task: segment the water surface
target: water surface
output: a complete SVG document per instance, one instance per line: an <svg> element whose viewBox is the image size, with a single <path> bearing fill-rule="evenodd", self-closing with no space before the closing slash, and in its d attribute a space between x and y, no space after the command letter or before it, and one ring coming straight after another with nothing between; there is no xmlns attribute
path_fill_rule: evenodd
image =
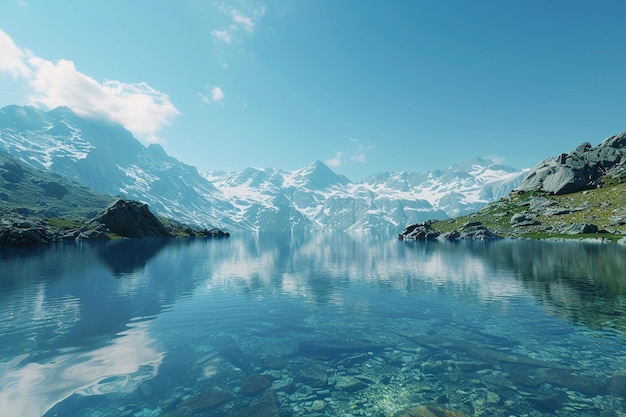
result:
<svg viewBox="0 0 626 417"><path fill-rule="evenodd" d="M447 243L439 242L409 242L367 235L323 234L304 236L265 234L233 236L225 240L129 240L100 243L68 243L48 247L3 250L0 255L0 411L7 417L73 416L322 416L389 416L409 406L428 405L476 416L623 416L626 388L626 248L619 245L522 241Z"/></svg>

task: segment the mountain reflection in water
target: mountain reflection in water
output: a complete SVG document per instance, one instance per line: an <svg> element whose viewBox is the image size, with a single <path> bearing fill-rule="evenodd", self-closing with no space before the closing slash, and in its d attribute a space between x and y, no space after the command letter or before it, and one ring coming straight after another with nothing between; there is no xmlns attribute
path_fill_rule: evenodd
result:
<svg viewBox="0 0 626 417"><path fill-rule="evenodd" d="M226 416L255 405L260 399L242 394L239 383L245 375L263 371L277 393L278 407L294 416L309 415L314 400L325 402L320 415L377 413L390 416L403 407L432 401L474 415L487 415L495 410L532 415L593 415L599 410L623 412L618 382L626 366L620 347L626 343L626 248L620 245L573 242L502 241L492 242L416 242L363 234L263 234L234 236L227 240L155 239L68 243L39 248L0 249L0 409L12 416L73 415L106 415L120 409L130 416L157 416L183 408L183 400L209 389L228 393L214 412ZM331 374L321 388L309 388L313 377L301 375L318 366ZM357 394L344 395L351 382Z"/></svg>

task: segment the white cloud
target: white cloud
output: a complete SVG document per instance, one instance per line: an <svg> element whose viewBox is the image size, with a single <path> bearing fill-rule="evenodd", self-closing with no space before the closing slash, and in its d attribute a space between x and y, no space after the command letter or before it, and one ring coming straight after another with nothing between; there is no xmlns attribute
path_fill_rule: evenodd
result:
<svg viewBox="0 0 626 417"><path fill-rule="evenodd" d="M23 77L28 77L32 72L30 68L26 65L25 61L30 53L19 48L7 34L0 29L0 72L9 72L14 78Z"/></svg>
<svg viewBox="0 0 626 417"><path fill-rule="evenodd" d="M491 160L493 163L498 164L504 164L505 162L505 157L498 155L488 155L484 158Z"/></svg>
<svg viewBox="0 0 626 417"><path fill-rule="evenodd" d="M67 106L81 116L103 118L121 124L142 140L149 143L161 142L156 134L163 126L168 124L179 112L171 102L168 95L153 88L145 82L131 84L109 79L101 83L77 70L73 62L65 59L54 62L38 57L17 47L6 33L0 30L0 71L8 72L15 77L25 80L30 91L27 97L31 102L51 109L60 106Z"/></svg>
<svg viewBox="0 0 626 417"><path fill-rule="evenodd" d="M337 168L344 165L349 162L360 163L365 163L367 160L367 152L373 147L370 145L366 145L362 143L357 138L351 137L347 139L350 142L349 149L346 153L342 150L337 151L334 157L326 161L326 164L330 167Z"/></svg>
<svg viewBox="0 0 626 417"><path fill-rule="evenodd" d="M365 153L360 153L356 154L352 154L350 157L350 160L354 162L357 162L362 163L366 162L366 157Z"/></svg>
<svg viewBox="0 0 626 417"><path fill-rule="evenodd" d="M25 9L29 6L28 5L25 0L17 0L17 4L19 8L24 9Z"/></svg>
<svg viewBox="0 0 626 417"><path fill-rule="evenodd" d="M353 144L353 148L350 153L350 160L354 162L361 163L365 163L367 159L365 154L373 147L370 145L366 145L362 143L356 138L349 138L349 141Z"/></svg>
<svg viewBox="0 0 626 417"><path fill-rule="evenodd" d="M342 164L343 152L339 151L335 153L335 157L330 159L326 161L326 165L327 165L332 168L336 168L341 166Z"/></svg>
<svg viewBox="0 0 626 417"><path fill-rule="evenodd" d="M231 33L225 30L215 30L211 32L212 38L213 36L214 41L218 42L222 42L228 44L232 43L232 37Z"/></svg>
<svg viewBox="0 0 626 417"><path fill-rule="evenodd" d="M213 102L222 103L225 97L223 91L220 86L216 86L211 89L212 100Z"/></svg>
<svg viewBox="0 0 626 417"><path fill-rule="evenodd" d="M208 104L213 103L217 103L221 105L224 101L225 97L224 93L220 86L215 86L210 89L210 95L199 93L199 95L202 101Z"/></svg>
<svg viewBox="0 0 626 417"><path fill-rule="evenodd" d="M238 10L234 9L230 13L232 18L233 24L231 27L239 28L240 27L244 29L247 33L252 34L254 33L254 29L255 23L252 18L248 16L243 16Z"/></svg>
<svg viewBox="0 0 626 417"><path fill-rule="evenodd" d="M243 32L251 36L254 34L257 21L266 14L266 5L249 6L244 10L226 6L223 3L219 8L221 12L230 18L230 22L228 30L214 30L210 32L214 42L230 44L235 40L240 37L239 34Z"/></svg>

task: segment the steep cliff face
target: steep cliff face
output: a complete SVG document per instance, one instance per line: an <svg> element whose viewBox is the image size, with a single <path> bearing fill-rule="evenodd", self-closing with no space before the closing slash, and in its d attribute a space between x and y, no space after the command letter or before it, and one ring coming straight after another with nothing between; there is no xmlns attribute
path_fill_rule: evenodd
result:
<svg viewBox="0 0 626 417"><path fill-rule="evenodd" d="M536 165L517 189L521 191L541 191L556 194L566 194L584 190L596 188L602 185L602 179L605 174L617 178L626 171L626 132L608 138L595 147L586 142L580 145L569 153L560 155L555 158L549 158Z"/></svg>

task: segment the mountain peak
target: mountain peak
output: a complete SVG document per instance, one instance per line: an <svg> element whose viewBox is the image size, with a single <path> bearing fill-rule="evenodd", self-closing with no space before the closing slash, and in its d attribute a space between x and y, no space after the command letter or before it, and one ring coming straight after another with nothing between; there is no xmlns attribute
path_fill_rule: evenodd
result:
<svg viewBox="0 0 626 417"><path fill-rule="evenodd" d="M319 170L325 170L330 171L334 173L325 163L319 160L317 160L313 162L306 165L303 169L304 170L308 170L312 171Z"/></svg>
<svg viewBox="0 0 626 417"><path fill-rule="evenodd" d="M301 170L295 171L295 179L299 182L301 186L311 189L326 189L333 186L346 185L350 182L344 176L340 176L330 169L327 165L317 159L316 161L307 165L303 168Z"/></svg>
<svg viewBox="0 0 626 417"><path fill-rule="evenodd" d="M41 128L45 123L46 113L39 109L33 106L25 106L9 105L0 109L0 127L6 127L21 130L29 130Z"/></svg>
<svg viewBox="0 0 626 417"><path fill-rule="evenodd" d="M59 106L49 111L48 113L52 115L65 116L76 116L76 113L68 106Z"/></svg>

